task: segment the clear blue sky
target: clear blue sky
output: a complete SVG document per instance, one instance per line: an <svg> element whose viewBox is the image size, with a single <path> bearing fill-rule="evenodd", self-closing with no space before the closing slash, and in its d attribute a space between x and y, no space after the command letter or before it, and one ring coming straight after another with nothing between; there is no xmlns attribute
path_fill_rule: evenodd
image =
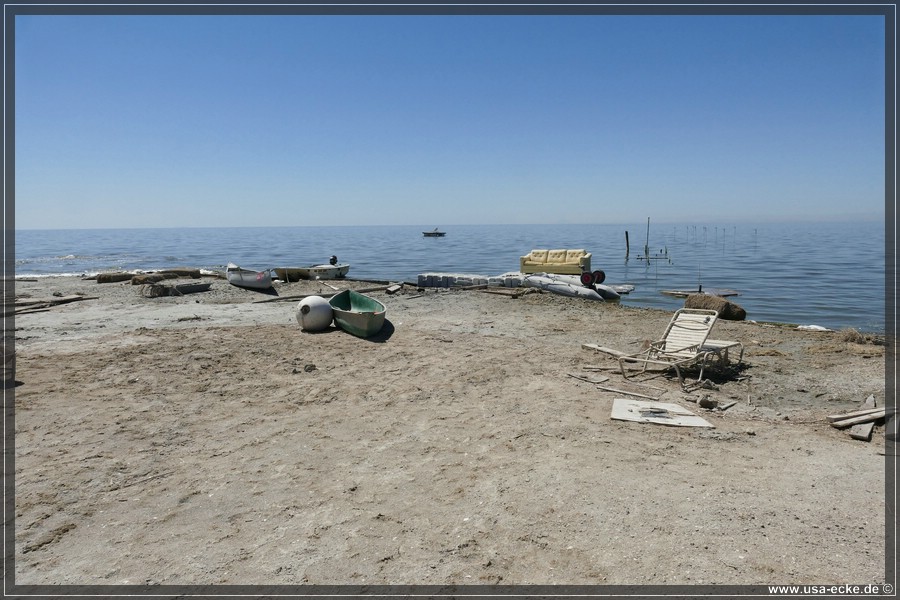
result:
<svg viewBox="0 0 900 600"><path fill-rule="evenodd" d="M877 16L261 16L19 16L15 24L16 229L42 228L278 225L596 223L729 221L884 218L884 18Z"/></svg>

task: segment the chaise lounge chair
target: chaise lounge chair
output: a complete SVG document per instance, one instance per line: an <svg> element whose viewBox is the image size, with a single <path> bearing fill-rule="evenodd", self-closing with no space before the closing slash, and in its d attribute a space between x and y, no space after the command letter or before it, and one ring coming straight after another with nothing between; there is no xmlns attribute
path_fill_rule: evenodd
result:
<svg viewBox="0 0 900 600"><path fill-rule="evenodd" d="M700 373L696 383L691 385L701 384L703 380L703 372L711 355L715 355L723 359L722 353L739 343L735 342L715 341L712 345L707 339L718 315L716 310L683 308L676 311L668 325L662 338L650 344L649 348L637 354L620 356L618 360L623 377L629 378L625 365L641 365L639 373L644 373L650 364L674 367L682 388L688 389L681 368L697 363L700 363ZM744 349L741 345L741 356Z"/></svg>
<svg viewBox="0 0 900 600"><path fill-rule="evenodd" d="M740 365L743 358L744 348L742 343L738 341L715 340L707 339L703 344L702 349L716 355L720 365L725 366L729 361L729 350L734 349L739 350L739 356L737 364Z"/></svg>

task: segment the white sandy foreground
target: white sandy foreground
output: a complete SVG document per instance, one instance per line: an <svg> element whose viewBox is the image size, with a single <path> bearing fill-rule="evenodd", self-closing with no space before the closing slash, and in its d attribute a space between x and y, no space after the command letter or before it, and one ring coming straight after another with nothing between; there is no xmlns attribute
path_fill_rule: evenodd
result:
<svg viewBox="0 0 900 600"><path fill-rule="evenodd" d="M18 298L99 297L16 315L15 457L16 461L16 584L658 584L881 583L885 573L885 426L879 422L869 443L828 425L826 416L856 409L870 394L883 406L886 387L883 341L748 322L718 322L714 336L745 343L744 368L711 375L716 387L685 393L670 374L635 384L622 378L609 354L583 348L586 343L633 353L661 335L672 313L535 293L515 299L479 291L415 290L370 293L388 306L386 329L374 339L359 339L334 328L320 333L302 332L295 318L297 301L258 302L273 298L215 281L209 293L148 299L128 283L99 284L73 277L17 282ZM625 391L680 405L714 425L711 429L612 420L611 409L616 398L640 398ZM299 282L278 287L279 297L332 292L324 283ZM331 282L336 287L367 287L363 283Z"/></svg>

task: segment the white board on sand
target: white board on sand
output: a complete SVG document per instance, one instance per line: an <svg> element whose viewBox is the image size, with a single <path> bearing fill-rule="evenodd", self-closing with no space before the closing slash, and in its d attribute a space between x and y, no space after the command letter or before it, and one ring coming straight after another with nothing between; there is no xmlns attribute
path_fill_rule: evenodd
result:
<svg viewBox="0 0 900 600"><path fill-rule="evenodd" d="M616 398L613 403L611 419L676 426L695 427L704 427L715 428L712 424L701 417L695 415L685 408L673 403L666 403Z"/></svg>

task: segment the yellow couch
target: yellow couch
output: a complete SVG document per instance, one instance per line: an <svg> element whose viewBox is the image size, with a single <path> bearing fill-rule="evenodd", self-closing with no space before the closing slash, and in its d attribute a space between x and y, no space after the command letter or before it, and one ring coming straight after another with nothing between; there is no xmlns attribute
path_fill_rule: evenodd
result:
<svg viewBox="0 0 900 600"><path fill-rule="evenodd" d="M524 274L545 272L550 273L579 275L584 272L591 270L591 254L583 249L555 249L551 250L541 249L534 249L527 255L520 257L520 271Z"/></svg>

